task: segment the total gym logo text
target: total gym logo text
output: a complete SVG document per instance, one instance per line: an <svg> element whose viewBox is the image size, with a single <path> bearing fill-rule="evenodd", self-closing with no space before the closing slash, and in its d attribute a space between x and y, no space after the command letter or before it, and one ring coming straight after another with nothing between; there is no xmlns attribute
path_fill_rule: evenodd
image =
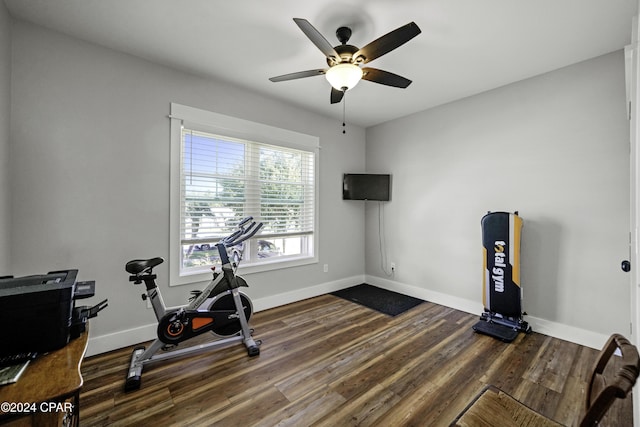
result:
<svg viewBox="0 0 640 427"><path fill-rule="evenodd" d="M505 251L505 247L506 243L503 241L495 241L494 248L494 266L492 270L492 279L494 284L494 288L495 292L504 293L504 281L506 264L505 260L506 256Z"/></svg>

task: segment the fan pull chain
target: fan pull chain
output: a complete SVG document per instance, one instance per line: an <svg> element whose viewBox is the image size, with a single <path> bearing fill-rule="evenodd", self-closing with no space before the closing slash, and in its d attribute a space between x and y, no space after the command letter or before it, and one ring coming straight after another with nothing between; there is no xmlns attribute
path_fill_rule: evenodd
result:
<svg viewBox="0 0 640 427"><path fill-rule="evenodd" d="M344 91L343 100L343 124L342 122L343 129L342 133L345 134L346 134L346 122L345 118L346 114L346 90Z"/></svg>

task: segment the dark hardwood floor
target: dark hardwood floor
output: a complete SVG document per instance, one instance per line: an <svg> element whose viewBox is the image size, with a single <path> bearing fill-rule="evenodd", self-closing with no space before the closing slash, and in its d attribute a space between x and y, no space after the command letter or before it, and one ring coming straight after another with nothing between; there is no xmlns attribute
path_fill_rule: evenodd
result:
<svg viewBox="0 0 640 427"><path fill-rule="evenodd" d="M81 426L151 425L230 426L447 426L485 384L496 385L531 407L566 425L572 425L582 409L587 375L598 351L536 333L521 335L511 345L474 333L470 327L479 317L427 302L395 317L390 317L331 295L318 297L254 314L251 320L255 338L263 340L260 356L249 358L241 346L159 362L145 366L141 390L124 393L124 382L132 347L87 358L82 368L85 383L81 396ZM632 405L629 397L613 406L603 426L632 426Z"/></svg>

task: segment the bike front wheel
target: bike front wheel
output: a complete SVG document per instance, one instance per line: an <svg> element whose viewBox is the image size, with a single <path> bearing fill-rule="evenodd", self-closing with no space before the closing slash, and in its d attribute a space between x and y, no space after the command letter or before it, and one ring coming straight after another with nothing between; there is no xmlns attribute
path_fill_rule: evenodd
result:
<svg viewBox="0 0 640 427"><path fill-rule="evenodd" d="M225 291L215 297L208 309L212 311L218 310L235 311L236 309L232 293L231 291ZM214 326L212 332L217 335L223 337L232 336L241 331L242 327L239 319L235 319L234 321L223 325ZM251 301L248 296L241 292L239 292L245 317L248 322L253 312L253 309Z"/></svg>

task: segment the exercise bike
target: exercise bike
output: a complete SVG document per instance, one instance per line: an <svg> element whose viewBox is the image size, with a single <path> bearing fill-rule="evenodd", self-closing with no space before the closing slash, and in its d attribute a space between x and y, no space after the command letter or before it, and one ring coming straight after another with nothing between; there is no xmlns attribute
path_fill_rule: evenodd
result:
<svg viewBox="0 0 640 427"><path fill-rule="evenodd" d="M142 295L143 300L150 300L158 322L157 337L147 349L143 346L134 348L125 384L125 391L140 389L143 366L149 363L176 357L207 349L217 349L237 343L243 343L250 357L259 356L261 341L252 339L252 331L249 327L248 321L253 311L251 300L239 288L248 286L243 278L235 274L241 258L237 246L255 235L263 224L254 222L252 217L246 217L239 223L235 232L219 241L215 246L219 254L222 265L222 273L217 273L213 267L213 278L204 291L193 291L189 304L179 307L167 308L155 281L157 277L151 270L165 261L159 257L143 260L132 260L126 264L125 269L131 275L129 281L139 284L144 283L146 287L146 293ZM208 343L196 345L186 348L158 354L159 350L170 350L184 341L205 333L212 333L217 339ZM227 248L232 249L231 261Z"/></svg>

